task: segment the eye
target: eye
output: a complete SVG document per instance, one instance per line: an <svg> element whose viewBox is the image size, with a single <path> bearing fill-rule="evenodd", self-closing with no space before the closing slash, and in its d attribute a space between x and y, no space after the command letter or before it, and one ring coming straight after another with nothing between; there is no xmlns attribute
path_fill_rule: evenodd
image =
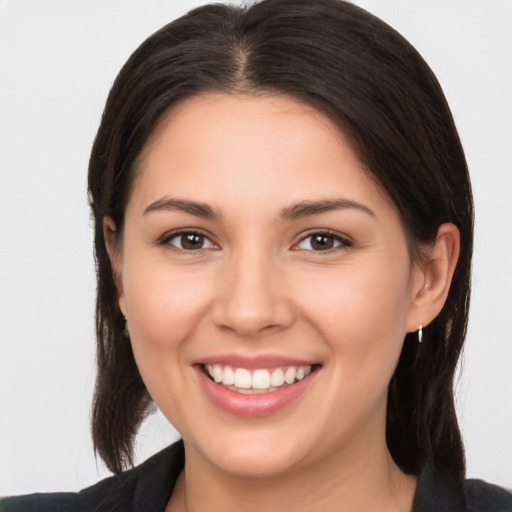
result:
<svg viewBox="0 0 512 512"><path fill-rule="evenodd" d="M318 252L327 251L341 247L351 247L352 243L348 240L340 236L330 232L315 232L304 237L296 244L296 248L302 250L308 250Z"/></svg>
<svg viewBox="0 0 512 512"><path fill-rule="evenodd" d="M187 251L195 251L203 249L211 249L217 247L205 235L199 232L189 231L182 231L168 236L161 240L160 245L169 245L180 250Z"/></svg>

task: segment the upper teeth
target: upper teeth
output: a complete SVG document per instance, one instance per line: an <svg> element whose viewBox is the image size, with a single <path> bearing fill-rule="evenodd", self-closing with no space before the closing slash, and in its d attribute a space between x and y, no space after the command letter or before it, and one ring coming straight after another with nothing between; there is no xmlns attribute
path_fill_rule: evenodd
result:
<svg viewBox="0 0 512 512"><path fill-rule="evenodd" d="M228 366L222 366L218 364L206 365L206 369L215 382L242 389L268 389L278 387L284 384L292 384L296 381L300 381L311 372L311 365L301 366L297 367L293 366L273 369L258 369L251 371L244 368L235 368Z"/></svg>

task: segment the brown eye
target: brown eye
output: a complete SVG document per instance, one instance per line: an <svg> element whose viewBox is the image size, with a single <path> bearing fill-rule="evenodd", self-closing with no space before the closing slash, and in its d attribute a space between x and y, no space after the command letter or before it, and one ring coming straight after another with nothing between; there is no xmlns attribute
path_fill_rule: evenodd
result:
<svg viewBox="0 0 512 512"><path fill-rule="evenodd" d="M311 247L315 250L321 251L330 249L334 247L335 240L332 236L320 235L315 235L311 237Z"/></svg>
<svg viewBox="0 0 512 512"><path fill-rule="evenodd" d="M298 249L305 250L309 250L317 252L327 251L339 247L351 247L351 242L339 236L332 233L324 233L320 232L318 233L313 233L303 238L297 246Z"/></svg>
<svg viewBox="0 0 512 512"><path fill-rule="evenodd" d="M204 235L200 233L192 232L182 232L174 235L169 238L166 243L176 248L186 251L195 251L207 248L213 248L214 244Z"/></svg>
<svg viewBox="0 0 512 512"><path fill-rule="evenodd" d="M196 250L202 248L204 243L204 236L196 234L190 233L192 234L184 234L180 236L181 248L188 250Z"/></svg>

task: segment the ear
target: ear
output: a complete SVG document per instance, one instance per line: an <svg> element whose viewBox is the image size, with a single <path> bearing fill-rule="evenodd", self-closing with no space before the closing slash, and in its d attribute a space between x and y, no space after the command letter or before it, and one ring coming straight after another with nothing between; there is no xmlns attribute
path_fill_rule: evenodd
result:
<svg viewBox="0 0 512 512"><path fill-rule="evenodd" d="M419 279L415 279L412 300L408 311L406 328L408 332L414 332L421 326L425 327L437 316L443 307L447 298L458 259L460 250L460 234L458 229L454 224L446 223L439 227L435 242L427 250L422 261L414 271L419 274Z"/></svg>
<svg viewBox="0 0 512 512"><path fill-rule="evenodd" d="M121 273L122 263L121 252L117 242L116 226L113 220L109 217L105 216L103 219L103 232L106 248L111 264L113 272L113 276L118 292L118 296L119 306L124 316L126 316L126 306L124 298L122 283L122 271Z"/></svg>

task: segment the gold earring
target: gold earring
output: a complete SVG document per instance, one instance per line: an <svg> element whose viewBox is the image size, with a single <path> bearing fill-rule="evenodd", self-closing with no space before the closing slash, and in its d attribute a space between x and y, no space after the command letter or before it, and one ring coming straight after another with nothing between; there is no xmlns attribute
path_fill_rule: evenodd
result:
<svg viewBox="0 0 512 512"><path fill-rule="evenodd" d="M423 334L422 329L422 325L420 324L418 331L418 342L421 343L422 341Z"/></svg>

